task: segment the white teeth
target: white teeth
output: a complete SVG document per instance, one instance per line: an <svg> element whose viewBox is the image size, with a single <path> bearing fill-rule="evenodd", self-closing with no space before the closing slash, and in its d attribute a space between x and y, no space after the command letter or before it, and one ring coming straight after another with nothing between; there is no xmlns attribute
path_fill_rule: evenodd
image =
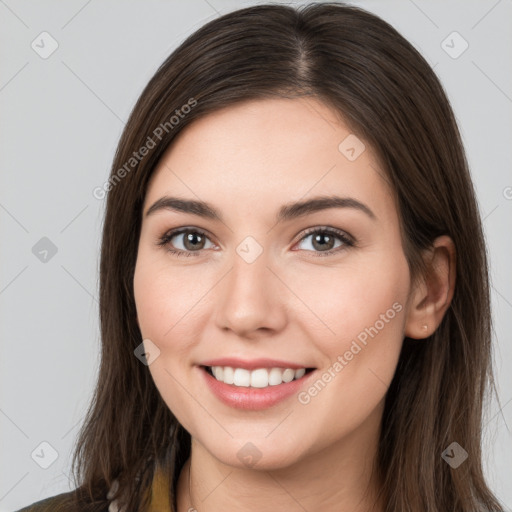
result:
<svg viewBox="0 0 512 512"><path fill-rule="evenodd" d="M250 386L251 376L251 372L245 369L237 368L234 371L233 385L243 387L248 387Z"/></svg>
<svg viewBox="0 0 512 512"><path fill-rule="evenodd" d="M295 379L299 379L305 375L307 369L301 368L296 370L288 368L287 369L275 368L268 369L262 368L250 371L246 369L229 367L213 366L211 370L216 380L229 384L241 387L245 387L264 388L290 382Z"/></svg>
<svg viewBox="0 0 512 512"><path fill-rule="evenodd" d="M306 368L300 368L302 369L295 370L295 379L298 379L304 376L306 370L304 369Z"/></svg>
<svg viewBox="0 0 512 512"><path fill-rule="evenodd" d="M218 367L212 367L212 371L217 380L223 381L224 376L223 378L224 371L223 367L222 367L216 366Z"/></svg>
<svg viewBox="0 0 512 512"><path fill-rule="evenodd" d="M234 382L234 371L232 367L224 367L223 370L223 375L222 377L217 379L222 381L227 384L233 384ZM212 372L214 368L223 368L221 367L212 367Z"/></svg>
<svg viewBox="0 0 512 512"><path fill-rule="evenodd" d="M268 381L269 385L278 385L282 383L282 370L278 368L272 368L269 373Z"/></svg>
<svg viewBox="0 0 512 512"><path fill-rule="evenodd" d="M294 379L295 373L296 372L292 369L285 369L283 372L282 378L285 383L291 382Z"/></svg>
<svg viewBox="0 0 512 512"><path fill-rule="evenodd" d="M250 372L250 387L262 388L267 387L269 383L269 375L267 369L258 369Z"/></svg>

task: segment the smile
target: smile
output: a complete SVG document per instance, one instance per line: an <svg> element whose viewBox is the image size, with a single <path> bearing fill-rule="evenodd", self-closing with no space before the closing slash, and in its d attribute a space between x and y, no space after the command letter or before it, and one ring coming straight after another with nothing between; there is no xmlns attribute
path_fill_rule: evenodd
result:
<svg viewBox="0 0 512 512"><path fill-rule="evenodd" d="M249 369L232 366L208 365L200 365L196 367L202 376L203 381L212 394L223 403L232 408L252 411L268 409L294 396L307 386L315 372L315 368L284 368L274 367Z"/></svg>
<svg viewBox="0 0 512 512"><path fill-rule="evenodd" d="M308 372L313 370L304 368L294 369L288 368L284 369L280 368L259 368L251 371L247 369L227 366L206 366L205 370L218 381L238 387L265 388L271 386L275 386L290 382L301 378Z"/></svg>

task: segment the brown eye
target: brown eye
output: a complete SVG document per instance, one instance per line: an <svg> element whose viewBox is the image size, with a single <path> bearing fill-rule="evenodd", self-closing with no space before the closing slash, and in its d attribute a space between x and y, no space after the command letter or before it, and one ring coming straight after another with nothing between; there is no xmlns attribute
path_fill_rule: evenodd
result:
<svg viewBox="0 0 512 512"><path fill-rule="evenodd" d="M195 256L199 254L201 250L205 249L205 243L210 239L201 231L196 229L186 228L168 232L159 240L158 245L167 247L168 251L179 256Z"/></svg>
<svg viewBox="0 0 512 512"><path fill-rule="evenodd" d="M305 236L302 237L301 242L311 237L311 242L309 245L313 250L308 252L314 252L318 253L317 256L324 256L339 252L354 245L354 242L342 231L332 228L314 228L306 232ZM341 243L335 245L338 239Z"/></svg>
<svg viewBox="0 0 512 512"><path fill-rule="evenodd" d="M186 250L193 250L200 249L204 248L206 238L201 234L197 232L193 231L188 231L190 232L185 232L174 236L179 236L183 235L182 242Z"/></svg>

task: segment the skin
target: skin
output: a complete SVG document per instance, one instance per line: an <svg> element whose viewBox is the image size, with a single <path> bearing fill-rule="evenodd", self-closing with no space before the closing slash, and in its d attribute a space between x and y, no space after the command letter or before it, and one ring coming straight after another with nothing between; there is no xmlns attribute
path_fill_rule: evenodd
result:
<svg viewBox="0 0 512 512"><path fill-rule="evenodd" d="M352 132L330 108L312 97L296 99L269 99L250 101L218 111L192 123L182 132L158 164L148 186L143 213L163 195L207 201L223 214L224 223L191 214L162 209L143 219L134 279L137 318L143 339L149 339L161 352L148 368L163 399L192 437L192 454L182 470L178 486L178 511L185 512L192 506L200 512L232 510L277 511L329 510L358 512L383 509L381 503L371 506L381 483L370 471L375 458L385 395L394 374L404 336L418 339L419 344L437 328L453 296L455 250L449 237L439 237L425 257L430 265L430 273L413 286L401 244L398 214L393 197L370 145L352 162L337 147ZM231 356L249 359L264 357L288 360L317 369L320 378L366 327L373 326L397 302L401 308L308 404L300 403L296 395L264 411L239 411L220 402L205 385L197 365L209 358ZM354 208L332 208L276 225L273 218L283 204L325 194L354 197L372 210L377 220ZM200 252L200 256L178 257L156 243L166 232L183 226L207 231L204 244L186 245L182 234L171 239L175 249ZM322 249L313 245L314 235L303 235L308 228L335 227L357 240L353 248L336 239L333 255L321 257ZM264 251L249 265L235 250L247 236L252 236ZM253 468L245 465L236 455L249 440L260 450L261 458ZM189 497L188 478L191 465L192 482Z"/></svg>

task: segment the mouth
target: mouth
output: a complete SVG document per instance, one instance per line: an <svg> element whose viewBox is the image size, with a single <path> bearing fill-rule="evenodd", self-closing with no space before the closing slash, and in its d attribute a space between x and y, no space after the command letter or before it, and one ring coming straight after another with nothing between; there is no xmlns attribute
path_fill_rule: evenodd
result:
<svg viewBox="0 0 512 512"><path fill-rule="evenodd" d="M263 389L278 386L302 379L307 375L315 370L315 368L282 368L278 367L258 368L252 370L228 366L209 366L201 365L200 368L217 381L224 384L239 388L252 388Z"/></svg>
<svg viewBox="0 0 512 512"><path fill-rule="evenodd" d="M213 396L229 407L249 411L260 411L272 408L279 404L286 403L302 389L309 385L317 373L318 368L305 366L298 362L281 359L258 357L247 359L236 357L223 357L201 361L196 367L202 377L202 381Z"/></svg>

